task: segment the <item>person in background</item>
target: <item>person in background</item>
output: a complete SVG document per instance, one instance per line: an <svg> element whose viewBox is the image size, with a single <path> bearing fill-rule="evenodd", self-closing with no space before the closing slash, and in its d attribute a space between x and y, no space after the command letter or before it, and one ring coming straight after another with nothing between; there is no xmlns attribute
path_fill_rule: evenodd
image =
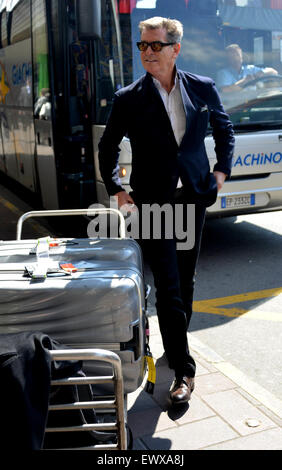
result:
<svg viewBox="0 0 282 470"><path fill-rule="evenodd" d="M270 67L263 68L250 64L243 64L243 55L242 50L238 44L231 44L225 48L227 67L218 71L216 83L220 91L226 93L240 91L246 84L255 79L267 75L277 75L278 72L274 69Z"/></svg>
<svg viewBox="0 0 282 470"><path fill-rule="evenodd" d="M41 118L43 119L45 114L49 116L49 113L51 104L50 102L51 96L49 88L42 88L40 92L40 95L35 104L34 111L34 116L37 118ZM48 112L47 114L44 110L47 106Z"/></svg>

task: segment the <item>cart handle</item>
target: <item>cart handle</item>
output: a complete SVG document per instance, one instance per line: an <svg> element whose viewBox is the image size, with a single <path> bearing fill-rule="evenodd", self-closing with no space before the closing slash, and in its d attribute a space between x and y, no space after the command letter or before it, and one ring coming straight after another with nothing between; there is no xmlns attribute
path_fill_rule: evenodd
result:
<svg viewBox="0 0 282 470"><path fill-rule="evenodd" d="M17 240L21 240L23 222L29 218L36 217L66 216L86 215L90 216L95 215L98 213L112 213L116 214L119 218L120 222L120 238L126 238L125 233L126 232L125 227L125 220L123 215L118 209L108 208L91 208L87 209L78 209L56 210L32 211L25 213L18 219L17 226Z"/></svg>

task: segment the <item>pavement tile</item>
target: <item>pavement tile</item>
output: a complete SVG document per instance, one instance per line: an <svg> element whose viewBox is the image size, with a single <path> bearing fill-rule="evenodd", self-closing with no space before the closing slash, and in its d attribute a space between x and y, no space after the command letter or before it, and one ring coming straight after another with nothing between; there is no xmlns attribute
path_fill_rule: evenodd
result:
<svg viewBox="0 0 282 470"><path fill-rule="evenodd" d="M128 414L128 423L132 431L134 438L136 438L156 432L171 428L176 428L177 424L169 418L167 413L163 411L158 407L131 413Z"/></svg>
<svg viewBox="0 0 282 470"><path fill-rule="evenodd" d="M164 364L168 365L166 354L165 354L163 346L161 342L158 342L150 348L151 351L155 362L156 364L156 361L158 366L160 361L163 365Z"/></svg>
<svg viewBox="0 0 282 470"><path fill-rule="evenodd" d="M213 393L234 388L236 388L237 385L228 378L221 373L217 372L199 376L195 382L195 390L196 394L200 395L204 395L209 393Z"/></svg>
<svg viewBox="0 0 282 470"><path fill-rule="evenodd" d="M158 321L157 317L151 317L153 316L149 317L149 323L150 337L152 336L159 335L160 333L158 322Z"/></svg>
<svg viewBox="0 0 282 470"><path fill-rule="evenodd" d="M203 448L207 446L238 437L238 434L226 424L223 420L216 416L180 426L176 428L154 433L153 435L143 436L142 440L149 449L156 450L195 450Z"/></svg>
<svg viewBox="0 0 282 470"><path fill-rule="evenodd" d="M192 394L191 399L189 402L189 408L186 412L181 415L180 414L181 411L177 412L177 407L173 407L175 408L174 414L171 412L168 413L170 416L175 418L177 425L181 425L207 418L215 415L215 412L209 407L196 395Z"/></svg>
<svg viewBox="0 0 282 470"><path fill-rule="evenodd" d="M196 377L197 377L201 375L208 374L209 372L209 370L205 367L198 361L196 361Z"/></svg>
<svg viewBox="0 0 282 470"><path fill-rule="evenodd" d="M252 434L275 426L275 423L272 421L235 390L226 390L226 391L205 395L201 397L212 409L232 426L239 433L244 436L245 435ZM251 427L246 424L246 420L253 419L259 421L260 425L256 427Z"/></svg>
<svg viewBox="0 0 282 470"><path fill-rule="evenodd" d="M282 450L282 429L274 428L275 429L268 430L251 435L246 436L242 437L223 443L210 446L205 449L208 450Z"/></svg>
<svg viewBox="0 0 282 470"><path fill-rule="evenodd" d="M162 343L158 342L157 344L157 342L152 345L150 343L150 350L152 354L154 361L156 361L161 358L164 354L164 349ZM166 357L165 360L166 362Z"/></svg>
<svg viewBox="0 0 282 470"><path fill-rule="evenodd" d="M194 358L196 358L196 362L197 368L201 365L202 366L209 372L218 372L218 370L214 367L215 366L200 356L193 353L195 352L192 349L191 353Z"/></svg>
<svg viewBox="0 0 282 470"><path fill-rule="evenodd" d="M151 336L150 336L149 340L149 344L152 349L155 345L160 344L158 345L163 345L162 339L160 333L158 333L160 332L156 333Z"/></svg>

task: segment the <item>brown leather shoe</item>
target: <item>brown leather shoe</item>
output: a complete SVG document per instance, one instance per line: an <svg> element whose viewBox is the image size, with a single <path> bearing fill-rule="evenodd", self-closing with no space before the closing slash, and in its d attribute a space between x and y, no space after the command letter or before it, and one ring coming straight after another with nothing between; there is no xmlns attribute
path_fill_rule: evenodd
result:
<svg viewBox="0 0 282 470"><path fill-rule="evenodd" d="M189 401L191 397L191 393L193 392L195 385L194 378L186 377L188 376L182 376L184 377L176 378L175 380L170 391L170 395L171 401L175 404L181 403L185 403Z"/></svg>

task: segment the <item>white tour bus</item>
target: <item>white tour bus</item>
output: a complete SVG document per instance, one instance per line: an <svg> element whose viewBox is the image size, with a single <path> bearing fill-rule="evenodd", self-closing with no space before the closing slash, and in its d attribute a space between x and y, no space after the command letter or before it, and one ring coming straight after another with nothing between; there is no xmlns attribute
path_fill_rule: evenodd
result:
<svg viewBox="0 0 282 470"><path fill-rule="evenodd" d="M216 82L224 105L234 125L236 136L235 154L231 179L226 182L215 204L208 209L209 215L225 215L282 209L282 2L277 0L45 0L1 0L0 8L0 171L37 195L42 207L47 209L87 207L96 202L107 204L107 195L98 169L98 144L111 109L114 92L144 74L136 44L139 39L138 24L140 20L157 15L180 19L184 26L184 37L177 67L191 72L212 77ZM220 82L226 73L225 48L231 44L237 44L243 51L243 70L260 70L261 74L234 93L227 93ZM130 142L125 138L121 144L120 173L125 189L130 190L129 182L131 161ZM215 160L213 137L207 133L206 146L212 170Z"/></svg>

